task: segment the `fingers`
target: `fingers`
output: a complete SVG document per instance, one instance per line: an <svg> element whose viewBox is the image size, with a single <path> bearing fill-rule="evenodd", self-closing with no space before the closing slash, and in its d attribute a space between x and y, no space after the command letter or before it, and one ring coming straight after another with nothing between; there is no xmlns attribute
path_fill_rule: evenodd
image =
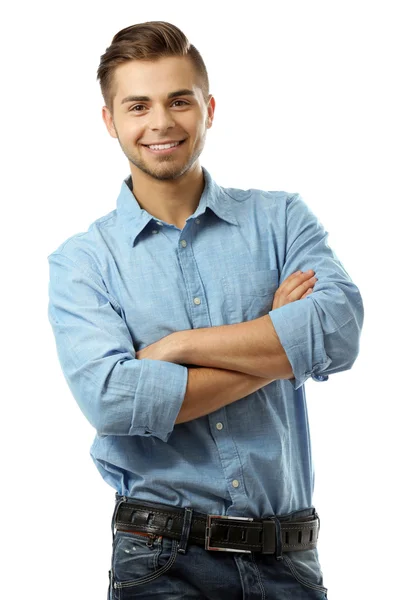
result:
<svg viewBox="0 0 404 600"><path fill-rule="evenodd" d="M308 271L303 273L295 272L284 281L277 290L283 295L288 296L293 293L292 299L300 298L303 293L307 291L308 287L314 285L317 280L312 269Z"/></svg>
<svg viewBox="0 0 404 600"><path fill-rule="evenodd" d="M311 269L304 273L296 272L287 277L283 283L279 287L275 293L273 303L272 310L280 307L292 302L305 298L313 292L313 288L317 280L314 274L314 270Z"/></svg>
<svg viewBox="0 0 404 600"><path fill-rule="evenodd" d="M289 301L293 301L301 299L303 294L307 294L309 290L313 291L313 287L315 284L317 280L314 276L306 281L302 284L298 286L289 293L288 298Z"/></svg>
<svg viewBox="0 0 404 600"><path fill-rule="evenodd" d="M286 279L278 289L276 293L274 301L281 306L285 304L299 300L304 298L312 292L317 279L314 274L314 270L310 270L304 273L294 273Z"/></svg>

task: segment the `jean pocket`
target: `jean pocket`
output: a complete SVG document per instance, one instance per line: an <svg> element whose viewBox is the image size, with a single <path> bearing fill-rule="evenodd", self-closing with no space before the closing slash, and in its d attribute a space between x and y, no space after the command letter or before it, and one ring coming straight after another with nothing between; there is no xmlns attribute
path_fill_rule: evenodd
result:
<svg viewBox="0 0 404 600"><path fill-rule="evenodd" d="M152 541L148 538L141 535L117 531L114 539L111 572L111 580L115 600L125 599L124 590L136 586L152 582L170 569L176 560L177 555L178 541L166 538L158 537Z"/></svg>
<svg viewBox="0 0 404 600"><path fill-rule="evenodd" d="M283 563L295 580L308 589L316 590L326 595L328 590L323 584L323 576L319 562L317 548L306 550L289 552L283 554Z"/></svg>

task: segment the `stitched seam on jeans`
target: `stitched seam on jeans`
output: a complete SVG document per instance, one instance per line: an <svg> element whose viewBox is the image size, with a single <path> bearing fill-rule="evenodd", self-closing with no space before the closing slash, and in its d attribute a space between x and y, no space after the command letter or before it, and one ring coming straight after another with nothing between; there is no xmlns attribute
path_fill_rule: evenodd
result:
<svg viewBox="0 0 404 600"><path fill-rule="evenodd" d="M165 565L159 570L152 574L143 577L139 579L126 582L117 583L118 589L123 589L136 586L142 584L149 583L161 576L164 573L171 568L175 561L177 557L177 549L178 545L177 541L173 540L172 551L170 557Z"/></svg>
<svg viewBox="0 0 404 600"><path fill-rule="evenodd" d="M327 588L318 584L313 584L305 579L306 578L301 577L294 566L292 561L289 557L285 556L285 560L293 576L300 583L305 587L311 588L312 589L322 591L326 593L328 590Z"/></svg>
<svg viewBox="0 0 404 600"><path fill-rule="evenodd" d="M252 553L251 558L252 564L256 572L257 577L258 581L261 591L261 600L265 600L265 591L262 582L259 570L257 565L255 561L254 555Z"/></svg>
<svg viewBox="0 0 404 600"><path fill-rule="evenodd" d="M245 592L244 579L242 575L238 560L236 560L240 557L238 555L237 557L233 555L233 559L236 565L239 575L240 583L243 594L243 598L245 598Z"/></svg>

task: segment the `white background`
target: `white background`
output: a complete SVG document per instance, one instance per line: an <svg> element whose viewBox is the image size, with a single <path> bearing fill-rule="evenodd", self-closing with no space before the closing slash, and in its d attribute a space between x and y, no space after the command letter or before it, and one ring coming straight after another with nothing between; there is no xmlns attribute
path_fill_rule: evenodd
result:
<svg viewBox="0 0 404 600"><path fill-rule="evenodd" d="M130 172L117 140L111 139L101 118L102 99L96 75L99 60L115 33L128 25L149 20L166 20L179 26L204 57L217 107L201 162L221 186L299 192L329 232L329 243L361 292L366 310L359 357L350 371L331 376L327 383L306 382L316 479L314 503L321 517L320 556L330 600L398 598L401 589L403 445L401 368L403 331L402 302L403 105L402 68L404 51L399 2L251 1L245 3L212 1L179 3L155 0L151 2L19 2L1 10L1 182L2 215L1 256L2 405L4 413L1 436L3 548L1 596L5 598L77 599L105 600L111 547L110 523L115 492L103 481L88 453L95 432L80 411L63 378L47 313L48 291L48 255L68 237L87 229L92 221L114 209L123 178Z"/></svg>

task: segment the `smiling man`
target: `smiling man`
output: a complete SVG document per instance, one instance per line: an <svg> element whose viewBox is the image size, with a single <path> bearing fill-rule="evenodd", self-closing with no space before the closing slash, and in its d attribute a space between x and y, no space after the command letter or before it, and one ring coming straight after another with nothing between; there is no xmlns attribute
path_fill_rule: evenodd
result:
<svg viewBox="0 0 404 600"><path fill-rule="evenodd" d="M130 163L133 184L132 190L140 206L159 219L175 225L182 230L188 217L196 210L205 184L201 166L198 160L205 144L207 130L211 127L216 102L212 96L204 97L200 76L196 77L195 66L188 56L168 56L152 61L140 60L126 62L115 68L114 85L111 96L111 107L103 107L103 118L110 134L118 139L122 149ZM132 92L152 89L152 96Z"/></svg>
<svg viewBox="0 0 404 600"><path fill-rule="evenodd" d="M357 358L364 314L361 294L327 242L327 232L298 194L220 187L199 161L215 111L206 68L198 51L177 27L164 21L136 24L117 33L101 58L98 75L105 104L101 113L109 134L118 140L131 171L122 183L115 210L95 220L86 231L68 238L50 255L49 314L61 367L75 400L97 432L90 453L103 479L116 490L112 522L113 544L109 591L109 599L153 598L319 600L327 597L317 551L319 519L312 502L314 481L304 384L306 380L327 381L329 376L351 368Z"/></svg>

